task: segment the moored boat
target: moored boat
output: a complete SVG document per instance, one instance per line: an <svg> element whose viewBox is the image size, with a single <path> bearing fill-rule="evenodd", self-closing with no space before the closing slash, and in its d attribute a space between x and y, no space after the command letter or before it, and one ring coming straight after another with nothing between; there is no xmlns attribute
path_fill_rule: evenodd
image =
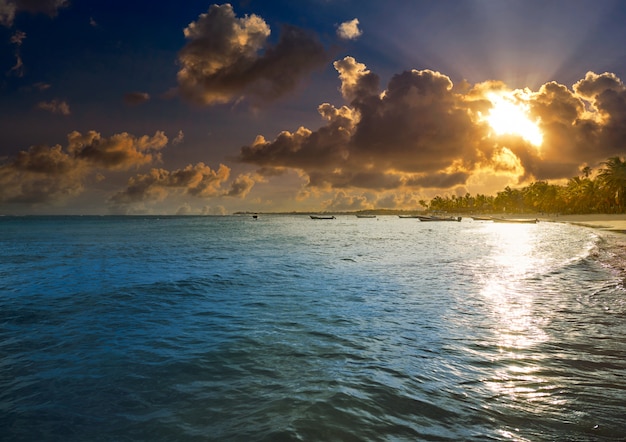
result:
<svg viewBox="0 0 626 442"><path fill-rule="evenodd" d="M460 222L462 219L462 217L443 217L434 216L430 217L420 217L420 221L424 222L443 221L447 221Z"/></svg>
<svg viewBox="0 0 626 442"><path fill-rule="evenodd" d="M492 218L493 222L498 223L515 223L532 224L536 224L538 221L538 219L524 219L496 218Z"/></svg>
<svg viewBox="0 0 626 442"><path fill-rule="evenodd" d="M310 215L311 220L312 219L319 220L325 220L336 219L335 216L331 215Z"/></svg>

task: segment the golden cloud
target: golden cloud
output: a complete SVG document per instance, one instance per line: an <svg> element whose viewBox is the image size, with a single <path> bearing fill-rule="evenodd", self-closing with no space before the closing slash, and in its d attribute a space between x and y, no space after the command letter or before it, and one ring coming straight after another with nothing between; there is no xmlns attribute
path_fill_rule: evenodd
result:
<svg viewBox="0 0 626 442"><path fill-rule="evenodd" d="M116 134L109 138L105 138L95 131L89 131L85 135L75 131L68 135L68 144L66 149L59 145L51 146L39 145L20 152L13 158L0 165L0 202L26 202L31 203L52 202L60 198L75 195L82 192L84 179L90 174L100 175L99 170L126 170L144 165L160 159L158 151L167 145L168 140L163 132L156 132L154 136L135 137L127 133Z"/></svg>
<svg viewBox="0 0 626 442"><path fill-rule="evenodd" d="M568 178L576 174L582 165L596 165L607 158L624 152L626 145L626 87L614 74L588 74L571 89L555 82L546 83L535 92L528 90L509 90L504 83L492 81L471 85L464 83L456 87L447 75L429 70L409 70L393 76L384 90L379 88L379 78L351 56L334 63L341 82L341 93L347 103L339 108L325 102L317 109L326 123L316 131L301 127L294 132L283 131L272 141L259 135L251 145L241 148L238 159L242 162L257 165L261 174L268 170L292 168L305 175L310 188L391 190L450 189L467 184L475 172L484 175L489 168L502 171L504 154L511 157L507 162L517 167L507 169L520 181ZM496 106L489 98L493 93L509 95L512 105L520 106L542 134L542 145L534 145L518 134L496 133L484 117Z"/></svg>

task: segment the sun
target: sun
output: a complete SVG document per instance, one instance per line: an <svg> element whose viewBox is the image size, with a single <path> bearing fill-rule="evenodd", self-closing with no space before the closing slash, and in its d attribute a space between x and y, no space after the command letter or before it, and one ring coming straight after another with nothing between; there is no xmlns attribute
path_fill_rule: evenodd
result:
<svg viewBox="0 0 626 442"><path fill-rule="evenodd" d="M493 105L485 119L489 124L496 134L501 135L507 134L512 135L518 135L535 146L541 146L543 139L543 135L539 127L538 122L531 119L529 113L529 106L520 97L509 92L493 92L486 95Z"/></svg>

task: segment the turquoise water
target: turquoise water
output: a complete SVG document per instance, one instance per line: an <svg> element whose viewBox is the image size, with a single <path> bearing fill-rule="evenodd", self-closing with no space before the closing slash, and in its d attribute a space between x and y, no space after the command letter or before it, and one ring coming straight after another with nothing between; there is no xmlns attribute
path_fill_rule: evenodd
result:
<svg viewBox="0 0 626 442"><path fill-rule="evenodd" d="M1 217L0 226L0 441L90 441L157 440L198 441L409 441L504 440L527 441L626 441L626 297L620 265L614 261L612 249L623 246L621 237L608 237L595 230L555 223L498 224L465 220L460 223L429 223L389 216L367 219L339 215L336 220L312 220L304 216L221 217Z"/></svg>

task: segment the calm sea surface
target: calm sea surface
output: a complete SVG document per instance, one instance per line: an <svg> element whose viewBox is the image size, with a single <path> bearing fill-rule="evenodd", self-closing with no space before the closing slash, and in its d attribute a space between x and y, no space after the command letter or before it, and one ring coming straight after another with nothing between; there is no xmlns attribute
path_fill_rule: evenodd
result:
<svg viewBox="0 0 626 442"><path fill-rule="evenodd" d="M13 441L495 441L626 441L626 290L613 251L626 237L611 237L596 230L556 223L502 224L464 220L460 223L429 223L389 216L366 220L344 215L329 221L300 216L224 217L0 217L0 440Z"/></svg>

